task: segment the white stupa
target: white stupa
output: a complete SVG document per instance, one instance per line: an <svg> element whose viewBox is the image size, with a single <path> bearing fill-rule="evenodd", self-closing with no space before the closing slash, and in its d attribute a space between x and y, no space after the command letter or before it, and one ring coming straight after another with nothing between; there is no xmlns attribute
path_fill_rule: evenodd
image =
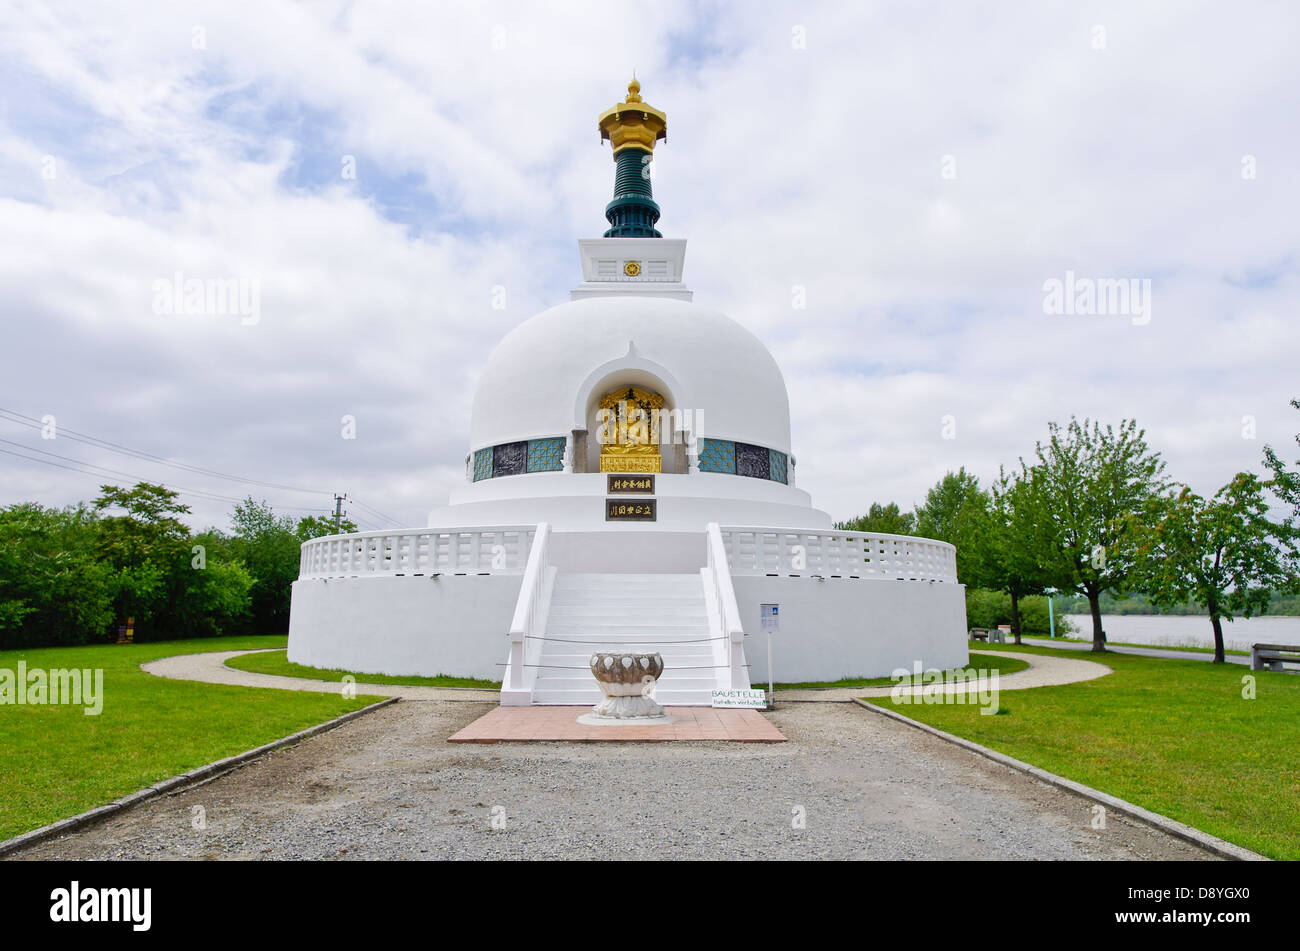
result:
<svg viewBox="0 0 1300 951"><path fill-rule="evenodd" d="M568 302L543 311L508 333L488 358L475 387L465 485L429 515L428 528L332 536L304 543L300 579L294 583L288 657L292 662L368 673L471 676L503 681L502 703L595 703L601 696L586 664L593 651L632 647L661 652L666 668L654 694L664 704L708 704L715 689L746 688L768 678L766 634L761 635L760 606L778 605L773 668L778 681L829 681L848 676L880 676L917 663L942 669L967 662L964 592L955 575L955 549L943 541L839 531L796 484L787 392L779 366L759 339L730 317L695 303L683 280L686 241L661 238L646 164L666 131L666 116L642 101L634 79L626 99L601 115L598 126L615 150L616 184L605 237L579 241L583 279Z"/></svg>

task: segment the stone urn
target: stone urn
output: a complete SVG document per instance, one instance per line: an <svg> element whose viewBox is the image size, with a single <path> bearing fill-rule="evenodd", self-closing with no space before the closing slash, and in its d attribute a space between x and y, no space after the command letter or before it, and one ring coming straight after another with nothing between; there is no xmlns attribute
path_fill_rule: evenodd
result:
<svg viewBox="0 0 1300 951"><path fill-rule="evenodd" d="M665 668L659 652L617 651L593 653L589 661L590 668L605 698L593 709L593 716L622 719L656 717L665 717L664 709L652 697L653 687Z"/></svg>

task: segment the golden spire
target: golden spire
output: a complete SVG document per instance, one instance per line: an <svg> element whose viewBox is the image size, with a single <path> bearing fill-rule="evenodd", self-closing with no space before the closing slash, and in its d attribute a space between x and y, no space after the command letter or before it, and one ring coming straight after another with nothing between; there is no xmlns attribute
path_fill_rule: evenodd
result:
<svg viewBox="0 0 1300 951"><path fill-rule="evenodd" d="M636 148L651 153L657 140L666 140L666 115L643 101L640 92L641 86L634 74L627 87L628 91L625 101L617 104L600 115L598 121L602 141L607 139L612 143L615 160L626 148Z"/></svg>

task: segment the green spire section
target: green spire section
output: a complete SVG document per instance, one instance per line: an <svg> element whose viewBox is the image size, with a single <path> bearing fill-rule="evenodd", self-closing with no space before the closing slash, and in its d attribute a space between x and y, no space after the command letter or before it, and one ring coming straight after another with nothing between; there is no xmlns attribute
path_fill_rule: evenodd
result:
<svg viewBox="0 0 1300 951"><path fill-rule="evenodd" d="M605 215L611 227L605 232L604 237L663 237L654 227L660 216L660 208L653 199L649 167L653 153L629 146L616 156L614 199L606 206Z"/></svg>

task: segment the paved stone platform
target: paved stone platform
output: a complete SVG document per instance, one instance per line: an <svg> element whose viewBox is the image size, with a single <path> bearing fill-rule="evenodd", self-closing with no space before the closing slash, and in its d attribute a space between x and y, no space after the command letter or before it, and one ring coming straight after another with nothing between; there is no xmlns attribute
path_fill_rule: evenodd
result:
<svg viewBox="0 0 1300 951"><path fill-rule="evenodd" d="M582 742L611 742L723 741L757 743L785 743L783 734L755 709L716 709L705 707L668 707L664 709L674 722L655 725L588 725L578 722L578 717L591 711L586 706L519 706L495 708L455 733L447 741L453 743L536 742L541 741Z"/></svg>

